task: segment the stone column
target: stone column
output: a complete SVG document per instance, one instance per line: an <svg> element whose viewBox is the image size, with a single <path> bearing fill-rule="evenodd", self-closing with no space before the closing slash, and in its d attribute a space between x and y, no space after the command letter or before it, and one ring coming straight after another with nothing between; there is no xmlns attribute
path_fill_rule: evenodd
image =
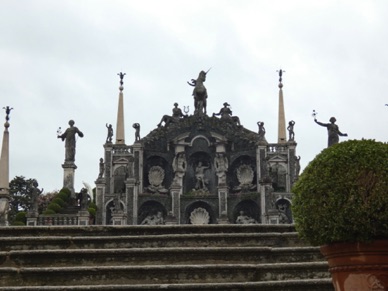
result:
<svg viewBox="0 0 388 291"><path fill-rule="evenodd" d="M171 186L170 191L172 200L171 209L171 213L169 216L169 224L180 224L180 200L182 189L180 185L179 185L176 184Z"/></svg>
<svg viewBox="0 0 388 291"><path fill-rule="evenodd" d="M293 184L297 179L296 164L296 147L297 143L293 141L289 141L288 144L288 159L287 180L287 185L286 192L290 192Z"/></svg>
<svg viewBox="0 0 388 291"><path fill-rule="evenodd" d="M217 220L219 224L229 224L228 215L228 206L227 204L228 190L226 185L223 185L218 187L218 195L219 203L218 201L219 207L219 217Z"/></svg>
<svg viewBox="0 0 388 291"><path fill-rule="evenodd" d="M105 185L103 177L102 179L98 179L95 181L96 187L96 204L97 208L96 219L96 224L98 225L102 225L106 223L103 220L103 212L105 211L104 206L104 200L105 192L104 194Z"/></svg>
<svg viewBox="0 0 388 291"><path fill-rule="evenodd" d="M257 178L257 189L260 189L260 186L259 181L264 178L268 176L267 161L266 159L267 155L267 142L263 141L259 141L257 145L256 152L256 158Z"/></svg>
<svg viewBox="0 0 388 291"><path fill-rule="evenodd" d="M64 170L64 174L63 187L64 187L68 188L71 192L71 197L75 198L74 179L75 173L75 169L77 169L77 166L73 163L66 163L62 165L62 167Z"/></svg>

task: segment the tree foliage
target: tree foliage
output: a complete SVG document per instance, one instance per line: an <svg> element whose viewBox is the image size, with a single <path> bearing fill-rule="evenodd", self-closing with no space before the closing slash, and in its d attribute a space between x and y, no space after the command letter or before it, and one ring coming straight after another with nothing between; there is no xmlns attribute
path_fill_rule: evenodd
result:
<svg viewBox="0 0 388 291"><path fill-rule="evenodd" d="M10 222L14 221L16 214L21 211L26 212L30 209L31 205L30 185L34 179L27 179L23 176L17 176L12 180L11 180L9 184L10 190L10 208L8 216Z"/></svg>

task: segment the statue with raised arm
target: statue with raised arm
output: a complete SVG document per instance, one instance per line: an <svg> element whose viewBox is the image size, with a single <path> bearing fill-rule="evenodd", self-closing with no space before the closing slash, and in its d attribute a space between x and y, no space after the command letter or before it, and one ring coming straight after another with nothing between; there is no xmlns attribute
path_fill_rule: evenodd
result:
<svg viewBox="0 0 388 291"><path fill-rule="evenodd" d="M205 170L209 168L209 166L203 166L201 162L200 161L195 169L196 184L195 187L196 190L202 189L207 190L206 184L208 183L207 179L205 177Z"/></svg>
<svg viewBox="0 0 388 291"><path fill-rule="evenodd" d="M140 141L140 125L139 123L135 123L134 122L133 127L135 130L135 142L138 141Z"/></svg>
<svg viewBox="0 0 388 291"><path fill-rule="evenodd" d="M63 142L64 140L65 142L65 162L74 163L75 159L76 147L76 134L82 138L84 135L78 128L74 126L75 121L71 120L69 122L70 127L66 129L66 131L62 134L57 136L57 138L61 138Z"/></svg>
<svg viewBox="0 0 388 291"><path fill-rule="evenodd" d="M257 124L259 128L258 132L258 136L259 140L265 140L265 135L266 131L264 127L264 122L260 121L258 122L257 123Z"/></svg>
<svg viewBox="0 0 388 291"><path fill-rule="evenodd" d="M112 143L112 138L114 134L113 133L113 129L112 124L109 124L109 126L106 122L106 127L108 132L107 133L106 143Z"/></svg>
<svg viewBox="0 0 388 291"><path fill-rule="evenodd" d="M289 123L289 124L287 128L288 132L289 130L289 141L293 141L295 136L294 129L295 122L292 119Z"/></svg>
<svg viewBox="0 0 388 291"><path fill-rule="evenodd" d="M314 118L314 121L319 125L327 128L328 132L328 147L338 143L339 141L339 136L347 136L347 134L345 133L341 133L338 126L335 124L336 120L336 118L335 117L331 117L329 121L331 122L329 123L322 123L316 120L318 119Z"/></svg>

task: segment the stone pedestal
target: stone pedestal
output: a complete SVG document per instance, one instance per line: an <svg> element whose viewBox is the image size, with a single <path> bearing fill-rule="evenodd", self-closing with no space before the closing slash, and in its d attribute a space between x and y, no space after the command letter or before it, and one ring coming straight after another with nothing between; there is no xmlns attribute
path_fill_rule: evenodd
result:
<svg viewBox="0 0 388 291"><path fill-rule="evenodd" d="M10 198L8 194L8 189L0 189L0 226L8 226L8 216L9 202Z"/></svg>
<svg viewBox="0 0 388 291"><path fill-rule="evenodd" d="M26 225L29 226L37 226L38 224L38 218L39 214L36 212L28 212L26 215L27 222Z"/></svg>
<svg viewBox="0 0 388 291"><path fill-rule="evenodd" d="M267 216L267 224L279 224L279 211L275 209L270 209L269 211L268 209Z"/></svg>
<svg viewBox="0 0 388 291"><path fill-rule="evenodd" d="M62 167L64 170L64 174L63 187L64 187L68 188L71 192L71 197L75 198L74 181L75 168L76 170L77 168L77 166L73 163L66 163L62 165Z"/></svg>
<svg viewBox="0 0 388 291"><path fill-rule="evenodd" d="M124 212L122 211L112 212L112 224L115 225L125 225L126 223L126 216Z"/></svg>
<svg viewBox="0 0 388 291"><path fill-rule="evenodd" d="M87 211L79 211L78 214L78 225L83 226L85 226L89 225L89 212Z"/></svg>

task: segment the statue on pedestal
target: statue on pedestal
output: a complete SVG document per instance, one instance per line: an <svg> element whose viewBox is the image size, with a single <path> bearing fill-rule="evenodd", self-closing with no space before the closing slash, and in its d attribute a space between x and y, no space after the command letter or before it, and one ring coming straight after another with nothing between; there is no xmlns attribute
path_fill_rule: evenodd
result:
<svg viewBox="0 0 388 291"><path fill-rule="evenodd" d="M76 147L76 134L77 134L82 138L84 135L78 128L74 126L75 121L71 120L69 122L70 127L62 134L58 134L57 138L61 138L63 142L65 139L65 164L66 162L70 163L74 163L75 159Z"/></svg>

